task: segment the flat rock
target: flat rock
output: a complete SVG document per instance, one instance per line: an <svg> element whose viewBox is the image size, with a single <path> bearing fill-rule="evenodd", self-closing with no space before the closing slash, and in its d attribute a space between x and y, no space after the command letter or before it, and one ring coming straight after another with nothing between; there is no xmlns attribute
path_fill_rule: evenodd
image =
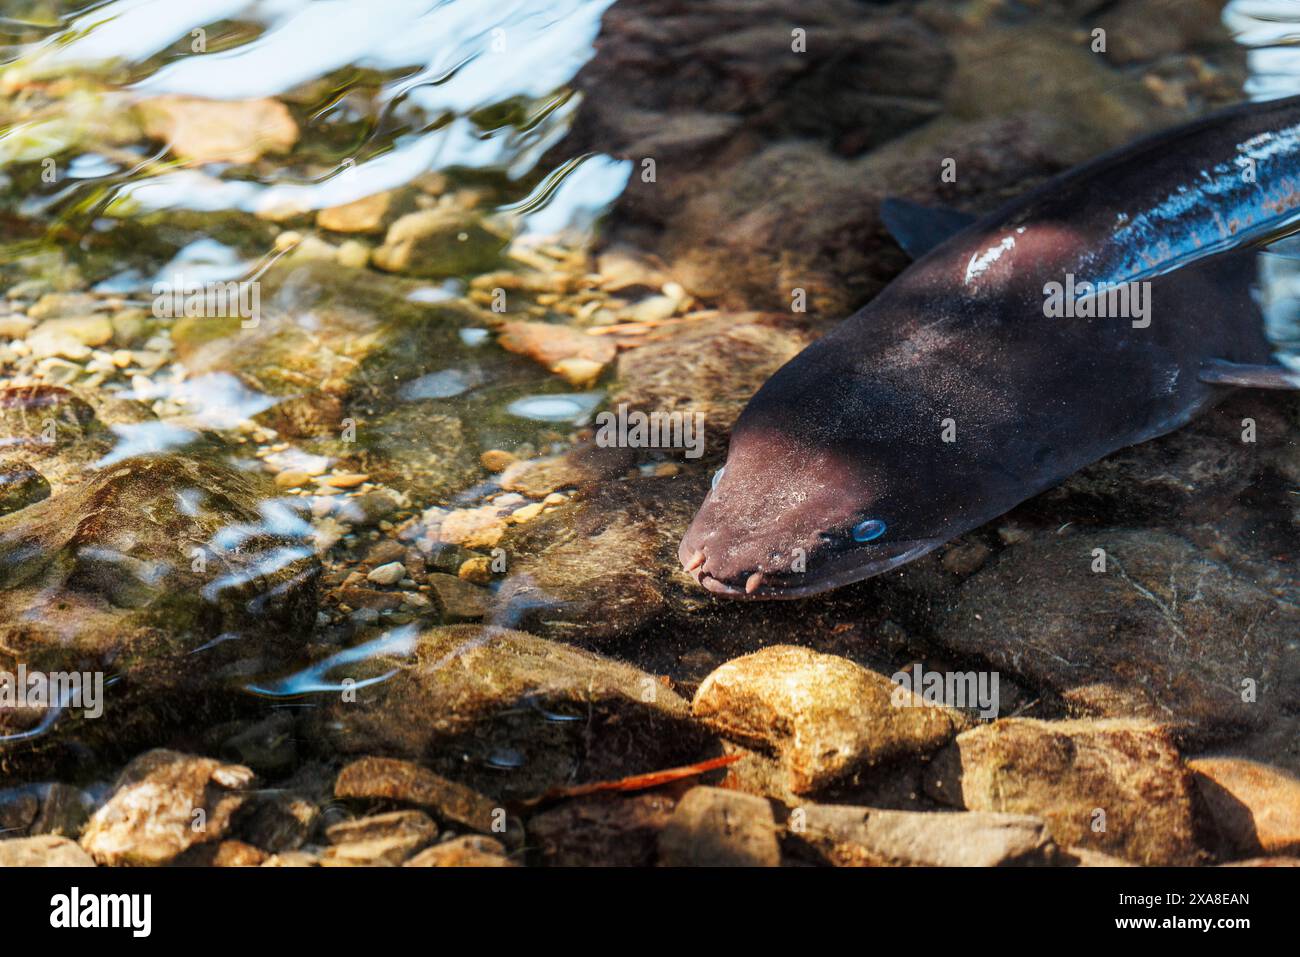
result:
<svg viewBox="0 0 1300 957"><path fill-rule="evenodd" d="M1198 863L1202 856L1194 838L1193 785L1166 728L1134 720L1079 720L1052 722L1012 717L966 731L935 757L926 780L926 790L937 800L974 811L1035 815L1043 819L1057 843L1112 854L1142 864L1181 865Z"/></svg>
<svg viewBox="0 0 1300 957"><path fill-rule="evenodd" d="M498 840L478 835L466 835L443 842L427 848L403 863L404 867L512 867L517 865L507 856L505 847Z"/></svg>
<svg viewBox="0 0 1300 957"><path fill-rule="evenodd" d="M1235 853L1244 856L1269 855L1300 856L1300 779L1284 770L1254 761L1231 757L1204 757L1188 761L1201 797L1208 811L1211 822Z"/></svg>
<svg viewBox="0 0 1300 957"><path fill-rule="evenodd" d="M780 865L780 850L777 838L777 828L769 801L756 796L712 787L694 787L681 799L659 837L659 865L664 866L745 866L774 867Z"/></svg>
<svg viewBox="0 0 1300 957"><path fill-rule="evenodd" d="M887 678L841 657L817 653L801 647L782 644L730 661L711 673L698 688L692 704L693 715L722 736L779 754L789 774L791 790L799 795L814 792L849 778L875 763L905 755L923 755L939 749L956 735L965 721L954 709L928 706Z"/></svg>
<svg viewBox="0 0 1300 957"><path fill-rule="evenodd" d="M407 810L382 814L341 822L328 828L327 835L332 844L322 855L321 862L323 866L397 866L434 840L439 832L436 825L423 811Z"/></svg>
<svg viewBox="0 0 1300 957"><path fill-rule="evenodd" d="M40 835L31 837L0 840L0 868L21 867L94 867L94 862L76 842L64 837L55 835Z"/></svg>
<svg viewBox="0 0 1300 957"><path fill-rule="evenodd" d="M498 817L496 803L478 791L436 774L412 762L388 758L367 757L349 763L340 772L335 783L334 794L337 799L384 800L416 805L429 809L442 820L463 825L485 833L491 832Z"/></svg>
<svg viewBox="0 0 1300 957"><path fill-rule="evenodd" d="M576 358L590 361L602 366L612 361L617 353L612 338L605 336L593 336L579 329L559 324L533 321L511 320L502 324L498 342L506 350L528 356L549 369L553 369L563 360Z"/></svg>
<svg viewBox="0 0 1300 957"><path fill-rule="evenodd" d="M231 819L244 802L254 775L245 767L157 748L136 758L123 770L108 801L90 818L81 839L81 846L98 864L142 866L170 864L195 845L220 842L230 829Z"/></svg>
<svg viewBox="0 0 1300 957"><path fill-rule="evenodd" d="M787 832L796 843L807 845L824 859L838 866L921 866L976 867L1055 864L1059 853L1042 819L1026 815L976 812L918 812L886 810L850 806L813 804L796 807L787 823Z"/></svg>
<svg viewBox="0 0 1300 957"><path fill-rule="evenodd" d="M962 584L950 614L938 623L937 638L954 651L975 656L1059 693L1081 713L1191 723L1207 729L1260 726L1274 719L1300 686L1300 655L1287 644L1298 628L1296 615L1250 580L1177 535L1155 530L1117 530L1075 535L1041 537L1011 549ZM1106 571L1092 571L1096 548L1105 550ZM1252 701L1243 692L1248 681L1256 688Z"/></svg>
<svg viewBox="0 0 1300 957"><path fill-rule="evenodd" d="M354 679L356 701L327 697L313 713L307 730L333 752L402 758L423 764L495 797L536 796L558 785L613 778L699 761L708 739L690 720L688 704L658 679L631 666L586 651L501 627L458 625L403 632L367 658L330 669L331 680ZM365 679L382 675L388 679L368 686Z"/></svg>

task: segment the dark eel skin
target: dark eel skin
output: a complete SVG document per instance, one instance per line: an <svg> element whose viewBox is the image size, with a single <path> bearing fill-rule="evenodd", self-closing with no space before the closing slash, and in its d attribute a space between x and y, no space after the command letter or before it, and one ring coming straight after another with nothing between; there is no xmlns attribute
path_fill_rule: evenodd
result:
<svg viewBox="0 0 1300 957"><path fill-rule="evenodd" d="M1002 514L1115 450L1176 430L1236 387L1300 388L1299 365L1282 366L1279 345L1269 340L1256 291L1263 248L1300 228L1300 97L1236 107L1136 142L1067 172L939 242L862 309L778 370L754 395L733 426L727 461L679 547L683 566L707 589L720 595L757 598L797 597L828 590L899 566ZM1146 320L1045 316L1045 285L1066 282L1067 273L1078 283L1149 283ZM909 246L924 246L927 233L952 229L952 213L938 213L927 223L919 208L901 204L885 211Z"/></svg>

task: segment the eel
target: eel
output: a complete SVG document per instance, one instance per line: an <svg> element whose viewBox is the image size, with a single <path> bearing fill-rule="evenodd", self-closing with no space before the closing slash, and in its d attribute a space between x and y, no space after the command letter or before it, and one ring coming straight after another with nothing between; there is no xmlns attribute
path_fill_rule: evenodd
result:
<svg viewBox="0 0 1300 957"><path fill-rule="evenodd" d="M679 546L685 570L712 593L739 598L793 598L821 592L891 570L990 520L1118 449L1172 432L1237 388L1300 389L1300 295L1286 289L1300 290L1300 255L1288 237L1300 230L1300 96L1237 106L1134 142L1074 168L980 219L887 199L881 216L915 261L867 305L786 363L752 397L734 424L725 462Z"/></svg>

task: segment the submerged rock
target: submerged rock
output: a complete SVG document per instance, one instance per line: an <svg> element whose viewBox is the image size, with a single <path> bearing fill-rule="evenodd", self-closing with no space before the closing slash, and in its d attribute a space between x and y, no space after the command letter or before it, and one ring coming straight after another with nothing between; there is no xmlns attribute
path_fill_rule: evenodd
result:
<svg viewBox="0 0 1300 957"><path fill-rule="evenodd" d="M693 715L722 736L777 754L785 766L791 792L804 795L841 783L876 763L906 755L920 756L935 751L952 739L965 723L961 713L945 707L927 705L883 675L872 672L844 658L814 652L805 648L787 645L770 647L726 663L709 675L699 687L692 704Z"/></svg>
<svg viewBox="0 0 1300 957"><path fill-rule="evenodd" d="M611 659L519 632L491 626L456 625L390 636L372 656L330 670L332 680L353 679L356 690L323 699L313 712L308 730L331 751L398 757L419 762L495 797L537 796L554 787L584 781L609 779L671 767L700 759L708 740L690 721L687 703L653 676Z"/></svg>
<svg viewBox="0 0 1300 957"><path fill-rule="evenodd" d="M779 368L812 340L810 335L776 314L742 313L691 322L656 341L636 346L621 353L617 366L617 387L610 404L627 403L630 407L648 412L703 416L704 440L713 455L724 449L730 427L751 396Z"/></svg>
<svg viewBox="0 0 1300 957"><path fill-rule="evenodd" d="M502 543L512 559L497 594L493 622L534 629L550 636L604 641L631 634L659 614L667 605L668 570L674 566L672 527L664 527L664 514L653 508L650 497L641 494L648 484L664 480L652 479L612 483L597 487L565 507L536 518Z"/></svg>
<svg viewBox="0 0 1300 957"><path fill-rule="evenodd" d="M408 810L376 815L339 823L328 828L327 834L332 844L323 854L321 864L327 866L354 866L399 865L436 838L438 831L436 824L422 811Z"/></svg>
<svg viewBox="0 0 1300 957"><path fill-rule="evenodd" d="M457 276L487 271L498 263L509 237L487 226L472 212L452 207L443 207L408 214L399 218L389 226L383 245L374 250L371 261L382 270L423 277Z"/></svg>
<svg viewBox="0 0 1300 957"><path fill-rule="evenodd" d="M478 835L466 835L437 844L422 851L403 863L404 867L511 867L516 865L507 855L505 848L499 841Z"/></svg>
<svg viewBox="0 0 1300 957"><path fill-rule="evenodd" d="M700 786L691 789L679 802L659 837L659 865L664 866L743 867L774 867L780 865L780 849L777 838L777 828L770 803L761 797L717 788Z"/></svg>
<svg viewBox="0 0 1300 957"><path fill-rule="evenodd" d="M615 343L608 337L593 336L569 326L551 323L513 320L503 323L498 342L506 350L525 355L552 371L556 371L559 364L566 360L579 359L589 361L596 365L597 371L614 359L616 351Z"/></svg>
<svg viewBox="0 0 1300 957"><path fill-rule="evenodd" d="M227 101L179 96L164 96L143 101L138 107L143 128L150 137L166 142L175 156L193 163L252 163L267 152L288 152L299 139L298 126L284 104L274 99L236 100Z"/></svg>
<svg viewBox="0 0 1300 957"><path fill-rule="evenodd" d="M1013 717L966 731L935 758L926 781L927 790L938 800L973 811L1034 815L1044 820L1057 843L1113 854L1142 864L1183 865L1197 863L1203 858L1194 837L1192 781L1166 729L1148 723L1122 720L1051 722Z"/></svg>
<svg viewBox="0 0 1300 957"><path fill-rule="evenodd" d="M0 516L13 512L48 497L50 493L50 484L41 473L28 466L16 463L10 464L0 463Z"/></svg>
<svg viewBox="0 0 1300 957"><path fill-rule="evenodd" d="M786 827L792 843L805 846L830 863L840 866L929 866L974 867L1045 865L1058 863L1059 852L1041 818L1017 814L987 813L911 812L836 805L802 805L794 809Z"/></svg>
<svg viewBox="0 0 1300 957"><path fill-rule="evenodd" d="M478 791L436 774L412 762L387 758L368 757L351 762L341 770L335 783L334 794L337 799L384 800L416 805L429 809L440 819L487 833L494 831L498 819L504 822L504 815L499 815L496 803Z"/></svg>
<svg viewBox="0 0 1300 957"><path fill-rule="evenodd" d="M246 791L254 777L247 767L223 764L211 759L160 749L145 753L130 763L120 776L108 801L92 816L81 839L81 846L101 865L157 866L175 862L181 855L197 845L219 843L229 831L232 819L246 799Z"/></svg>
<svg viewBox="0 0 1300 957"><path fill-rule="evenodd" d="M532 816L527 823L529 844L536 847L542 864L552 866L651 866L656 862L659 836L671 818L676 801L660 792L624 797L596 796L570 801Z"/></svg>
<svg viewBox="0 0 1300 957"><path fill-rule="evenodd" d="M0 519L0 670L100 672L125 680L108 686L101 704L110 719L109 738L120 748L130 740L132 723L168 710L178 696L216 687L234 670L265 666L290 653L314 619L316 560L311 548L295 535L291 512L282 514L260 500L266 489L259 479L217 463L177 454L129 459L95 473L82 484ZM0 716L2 726L29 728L46 716L41 708Z"/></svg>
<svg viewBox="0 0 1300 957"><path fill-rule="evenodd" d="M1060 693L1069 704L1086 714L1181 721L1208 728L1255 727L1274 719L1300 686L1300 657L1286 645L1296 630L1297 617L1266 591L1178 536L1162 531L1119 530L1039 539L1013 548L961 585L952 610L936 627L938 639L955 651L976 656Z"/></svg>

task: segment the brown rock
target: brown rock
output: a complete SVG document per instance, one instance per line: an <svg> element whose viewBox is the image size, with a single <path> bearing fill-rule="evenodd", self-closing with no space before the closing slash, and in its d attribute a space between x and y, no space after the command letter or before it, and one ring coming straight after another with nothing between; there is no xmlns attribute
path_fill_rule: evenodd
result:
<svg viewBox="0 0 1300 957"><path fill-rule="evenodd" d="M426 580L432 595L436 601L445 621L449 622L470 621L481 619L486 615L491 602L491 593L479 586L464 580L455 575L440 573L431 573Z"/></svg>
<svg viewBox="0 0 1300 957"><path fill-rule="evenodd" d="M813 804L794 807L786 828L793 841L808 846L837 866L978 866L1045 865L1056 863L1057 849L1041 819L1025 815L975 812L963 813L897 811L847 806Z"/></svg>
<svg viewBox="0 0 1300 957"><path fill-rule="evenodd" d="M274 99L222 101L179 96L164 96L142 102L139 107L145 132L153 138L166 142L175 155L192 163L252 163L266 153L281 153L290 151L299 138L298 126L284 104Z"/></svg>
<svg viewBox="0 0 1300 957"><path fill-rule="evenodd" d="M791 790L798 794L810 793L846 779L869 766L897 756L933 752L953 738L964 722L961 715L949 708L928 706L887 678L840 657L816 653L798 646L773 646L724 664L705 679L691 704L694 716L725 737L778 753L788 770Z"/></svg>
<svg viewBox="0 0 1300 957"><path fill-rule="evenodd" d="M780 851L776 835L777 829L770 804L764 798L711 787L694 787L681 799L659 838L659 862L661 866L779 866Z"/></svg>
<svg viewBox="0 0 1300 957"><path fill-rule="evenodd" d="M1204 757L1187 762L1214 827L1236 853L1242 855L1300 855L1300 779L1283 770L1253 761L1230 757Z"/></svg>
<svg viewBox="0 0 1300 957"><path fill-rule="evenodd" d="M512 867L517 865L507 856L505 848L498 840L478 835L466 835L429 847L403 863L404 867Z"/></svg>
<svg viewBox="0 0 1300 957"><path fill-rule="evenodd" d="M409 810L388 813L342 822L327 829L327 835L332 843L322 856L321 863L325 866L397 866L434 839L438 832L436 825L424 812Z"/></svg>
<svg viewBox="0 0 1300 957"><path fill-rule="evenodd" d="M506 350L525 355L552 370L561 362L568 359L583 359L602 366L612 361L616 353L615 343L608 336L594 336L566 325L543 322L511 320L502 324L498 342Z"/></svg>
<svg viewBox="0 0 1300 957"><path fill-rule="evenodd" d="M430 810L444 821L460 824L485 833L493 831L497 818L497 803L477 791L436 774L412 762L388 758L368 757L351 762L340 771L334 787L335 797L341 799L380 799L421 806Z"/></svg>
<svg viewBox="0 0 1300 957"><path fill-rule="evenodd" d="M323 699L304 729L336 752L397 757L418 762L496 797L534 797L556 786L615 778L699 760L708 743L690 720L688 704L653 676L621 662L513 630L493 626L450 625L390 641L388 651L329 670L333 681L352 677L358 684L355 701ZM365 679L382 675L388 680L366 685Z"/></svg>
<svg viewBox="0 0 1300 957"><path fill-rule="evenodd" d="M0 840L0 868L21 867L94 867L94 862L74 841L55 835L42 835L31 837Z"/></svg>
<svg viewBox="0 0 1300 957"><path fill-rule="evenodd" d="M89 819L80 844L101 865L166 865L195 845L220 841L229 830L232 817L244 802L253 774L248 768L161 749L142 754L123 770L108 801Z"/></svg>
<svg viewBox="0 0 1300 957"><path fill-rule="evenodd" d="M389 226L384 244L373 251L372 261L380 270L424 277L438 277L479 273L491 268L498 260L508 238L486 226L472 214L453 208L438 208L411 213L400 217Z"/></svg>
<svg viewBox="0 0 1300 957"><path fill-rule="evenodd" d="M1212 728L1260 725L1275 718L1291 684L1300 685L1300 657L1285 647L1297 624L1296 615L1249 579L1182 538L1165 532L1120 530L1082 535L1050 536L1016 546L961 585L951 614L938 625L938 638L955 651L989 660L992 665L1058 691L1084 713L1155 720L1179 719ZM1258 686L1257 699L1245 701L1242 691L1247 678ZM1105 550L1106 571L1092 571L1096 548Z"/></svg>
<svg viewBox="0 0 1300 957"><path fill-rule="evenodd" d="M1124 720L1050 722L1012 717L966 731L934 759L925 786L935 799L969 810L1037 815L1046 821L1054 839L1061 844L1113 854L1143 864L1184 865L1198 862L1202 856L1194 840L1192 783L1166 728L1143 722Z"/></svg>
<svg viewBox="0 0 1300 957"><path fill-rule="evenodd" d="M337 207L322 209L317 214L317 224L320 228L336 232L363 233L375 231L381 224L390 204L390 193L380 192Z"/></svg>

